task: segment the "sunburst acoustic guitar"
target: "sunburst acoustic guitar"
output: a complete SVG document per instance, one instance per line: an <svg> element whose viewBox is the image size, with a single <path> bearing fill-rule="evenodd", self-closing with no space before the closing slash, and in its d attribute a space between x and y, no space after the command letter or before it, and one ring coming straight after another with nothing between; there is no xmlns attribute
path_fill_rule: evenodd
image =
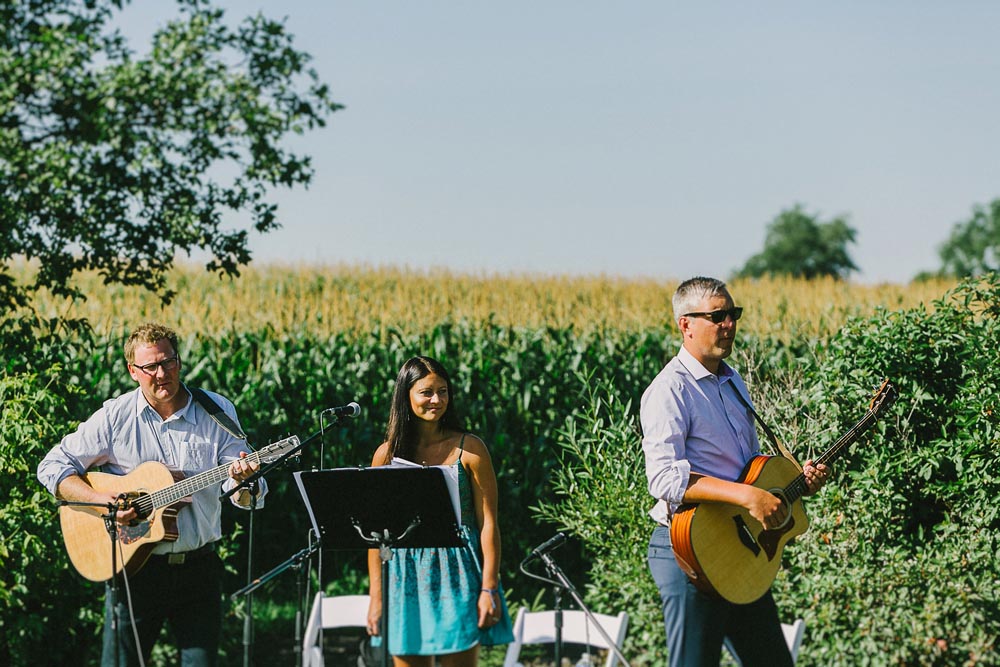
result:
<svg viewBox="0 0 1000 667"><path fill-rule="evenodd" d="M779 497L790 510L782 526L767 530L742 507L723 503L682 504L671 518L672 548L678 564L699 590L741 605L757 600L769 590L780 566L783 549L791 539L807 531L808 521L801 498L808 490L804 476L793 462L783 457L760 455L750 460L737 481L765 489ZM876 392L862 419L816 460L816 464L828 464L873 425L896 397L896 391L886 379Z"/></svg>
<svg viewBox="0 0 1000 667"><path fill-rule="evenodd" d="M151 461L142 464L126 475L90 472L82 476L94 489L118 494L123 489L130 489L125 494L131 507L135 507L140 518L128 525L119 525L117 531L116 556L113 560L105 520L108 511L100 507L65 505L59 508L61 528L67 552L73 565L82 576L92 581L105 581L124 570L131 575L138 571L146 562L157 542L177 540L176 518L179 509L189 502L192 494L228 479L228 463L184 479L161 463ZM293 436L263 447L246 458L259 464L273 461L299 446L299 437Z"/></svg>

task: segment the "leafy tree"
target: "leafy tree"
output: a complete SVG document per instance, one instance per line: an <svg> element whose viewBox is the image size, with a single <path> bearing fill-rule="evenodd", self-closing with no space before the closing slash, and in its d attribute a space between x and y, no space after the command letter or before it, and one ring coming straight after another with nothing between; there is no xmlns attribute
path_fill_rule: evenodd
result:
<svg viewBox="0 0 1000 667"><path fill-rule="evenodd" d="M949 239L939 248L939 255L942 261L942 272L957 277L974 277L990 272L1000 271L1000 199L995 199L986 206L974 205L972 216L969 220L955 224Z"/></svg>
<svg viewBox="0 0 1000 667"><path fill-rule="evenodd" d="M785 275L810 279L828 276L836 278L844 278L857 269L848 252L847 245L855 242L857 231L848 225L845 218L839 216L825 223L804 212L800 204L782 212L768 226L764 247L763 251L751 257L737 273L737 277L761 277L767 275Z"/></svg>
<svg viewBox="0 0 1000 667"><path fill-rule="evenodd" d="M111 22L129 0L22 0L0 4L0 241L0 307L24 306L33 291L43 286L60 295L81 296L69 283L76 271L97 270L107 283L140 285L157 292L167 302L172 296L164 278L179 251L207 250L212 257L205 268L232 276L250 260L247 229L226 229L223 224L226 213L248 212L252 229L262 234L279 226L275 206L266 199L271 189L310 183L312 172L309 158L288 151L282 139L324 125L326 116L338 108L309 65L310 56L295 49L283 24L256 14L232 28L209 0L177 0L179 16L155 32L148 54L138 55ZM19 256L38 261L38 274L22 285L11 274L12 261Z"/></svg>

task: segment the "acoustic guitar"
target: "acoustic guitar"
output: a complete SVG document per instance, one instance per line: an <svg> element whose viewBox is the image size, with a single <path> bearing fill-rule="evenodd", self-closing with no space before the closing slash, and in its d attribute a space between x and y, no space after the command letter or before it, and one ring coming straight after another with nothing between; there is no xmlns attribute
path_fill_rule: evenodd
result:
<svg viewBox="0 0 1000 667"><path fill-rule="evenodd" d="M788 510L782 526L767 530L744 508L724 503L682 504L671 518L672 547L677 563L699 590L738 604L745 604L757 600L769 590L779 568L784 547L791 539L807 531L808 521L801 498L808 490L804 476L793 462L784 457L759 455L750 460L737 481L764 489L780 498ZM815 459L815 464L828 464L871 427L896 398L896 391L886 379L876 392L866 413L861 420L824 453Z"/></svg>
<svg viewBox="0 0 1000 667"><path fill-rule="evenodd" d="M82 576L92 581L105 581L124 570L131 575L139 571L159 542L176 540L178 536L176 521L178 511L189 502L192 494L222 482L229 477L229 463L186 478L159 462L151 461L141 464L125 476L91 471L83 475L83 479L97 490L118 494L124 489L130 489L124 496L124 503L135 508L140 518L128 524L118 524L114 567L106 520L108 509L100 507L65 505L59 508L61 529L68 554L73 565ZM247 455L246 460L260 464L273 461L299 446L299 437L292 436Z"/></svg>

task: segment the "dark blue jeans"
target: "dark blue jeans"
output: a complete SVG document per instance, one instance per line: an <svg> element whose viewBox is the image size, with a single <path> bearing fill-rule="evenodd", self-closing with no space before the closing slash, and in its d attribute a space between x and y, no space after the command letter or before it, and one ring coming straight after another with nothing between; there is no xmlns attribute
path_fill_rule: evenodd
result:
<svg viewBox="0 0 1000 667"><path fill-rule="evenodd" d="M146 662L166 620L169 626L179 651L182 667L213 667L217 662L222 620L222 564L215 552L208 552L179 565L169 565L165 557L151 557L139 572L130 578L132 612L143 656ZM128 607L128 598L124 584L120 580L118 598L118 667L131 667L140 664ZM105 621L102 652L102 667L115 667L115 647L111 619L111 582L106 586Z"/></svg>
<svg viewBox="0 0 1000 667"><path fill-rule="evenodd" d="M697 590L677 564L671 548L669 527L658 526L651 536L648 552L648 565L660 594L667 637L669 667L717 667L720 662L723 643L727 641L745 667L791 667L793 663L783 634L774 601L770 591L754 603L739 605L709 596Z"/></svg>

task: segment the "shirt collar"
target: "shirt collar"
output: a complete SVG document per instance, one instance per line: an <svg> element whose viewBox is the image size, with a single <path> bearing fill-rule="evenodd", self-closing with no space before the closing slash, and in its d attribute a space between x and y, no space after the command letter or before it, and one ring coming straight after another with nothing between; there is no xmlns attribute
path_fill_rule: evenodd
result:
<svg viewBox="0 0 1000 667"><path fill-rule="evenodd" d="M683 345L677 355L678 359L697 381L699 381L707 377L715 375L703 366ZM732 377L734 373L732 369L724 361L720 361L719 370L717 375L720 383L729 381Z"/></svg>
<svg viewBox="0 0 1000 667"><path fill-rule="evenodd" d="M192 409L192 395L185 385L181 384L182 390L188 393L187 404L165 420L184 419L193 424L197 424L197 412ZM140 387L135 390L137 395L135 409L136 416L141 416L147 409L159 418L158 414L148 402Z"/></svg>

